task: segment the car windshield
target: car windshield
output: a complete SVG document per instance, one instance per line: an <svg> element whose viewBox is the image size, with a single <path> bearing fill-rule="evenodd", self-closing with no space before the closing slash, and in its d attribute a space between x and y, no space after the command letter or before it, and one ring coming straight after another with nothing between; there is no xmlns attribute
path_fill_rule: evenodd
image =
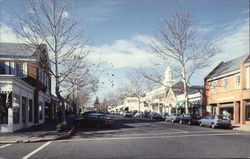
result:
<svg viewBox="0 0 250 159"><path fill-rule="evenodd" d="M200 115L196 114L195 114L190 115L194 118L201 118Z"/></svg>

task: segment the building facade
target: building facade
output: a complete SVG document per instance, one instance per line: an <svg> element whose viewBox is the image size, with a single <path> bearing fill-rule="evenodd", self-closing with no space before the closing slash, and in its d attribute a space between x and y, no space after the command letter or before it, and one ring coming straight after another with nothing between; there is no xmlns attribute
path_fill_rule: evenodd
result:
<svg viewBox="0 0 250 159"><path fill-rule="evenodd" d="M0 86L1 100L0 119L0 132L11 132L15 131L19 129L25 128L35 124L41 124L51 119L55 118L55 113L52 112L55 111L56 104L52 102L51 85L51 76L49 70L50 68L47 49L45 45L41 45L38 49L33 46L25 44L7 43L0 43Z"/></svg>
<svg viewBox="0 0 250 159"><path fill-rule="evenodd" d="M243 125L245 124L250 125L250 54L249 54L233 59L229 61L220 63L205 77L204 81L205 85L206 105L206 111L211 114L223 114L230 118L233 124L239 124Z"/></svg>

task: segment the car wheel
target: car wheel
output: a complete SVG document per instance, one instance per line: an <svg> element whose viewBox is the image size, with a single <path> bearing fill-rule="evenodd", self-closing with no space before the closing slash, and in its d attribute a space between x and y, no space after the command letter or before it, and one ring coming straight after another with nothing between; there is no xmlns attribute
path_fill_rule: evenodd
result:
<svg viewBox="0 0 250 159"><path fill-rule="evenodd" d="M210 126L214 129L216 128L216 125L214 123Z"/></svg>
<svg viewBox="0 0 250 159"><path fill-rule="evenodd" d="M182 120L180 120L179 123L182 124L183 124Z"/></svg>
<svg viewBox="0 0 250 159"><path fill-rule="evenodd" d="M202 122L200 122L199 125L201 128L203 126Z"/></svg>

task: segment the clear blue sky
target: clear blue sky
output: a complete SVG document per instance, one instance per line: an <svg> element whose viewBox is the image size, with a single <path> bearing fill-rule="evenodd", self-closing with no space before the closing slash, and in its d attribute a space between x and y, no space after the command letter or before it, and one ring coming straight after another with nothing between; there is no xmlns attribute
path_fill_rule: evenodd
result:
<svg viewBox="0 0 250 159"><path fill-rule="evenodd" d="M249 52L249 0L158 0L74 0L70 5L70 9L68 9L68 19L72 15L72 11L77 15L82 24L87 23L87 35L89 40L89 44L93 49L92 55L95 57L101 57L114 64L114 68L108 72L115 73L114 81L117 87L126 81L126 72L133 66L141 66L148 67L152 66L151 50L147 48L148 41L161 26L161 20L168 18L175 12L190 12L195 22L211 40L217 40L222 46L222 53L216 57L211 67L203 70L192 79L192 84L202 84L204 76L208 73L211 68L222 60L228 60ZM24 1L20 0L0 0L0 7L1 13L0 18L1 28L0 41L8 41L8 38L4 37L6 32L9 34L14 33L11 26L12 16L15 10L24 6ZM107 85L103 85L103 89L98 94L100 96L115 89ZM103 80L108 84L109 77L104 76Z"/></svg>

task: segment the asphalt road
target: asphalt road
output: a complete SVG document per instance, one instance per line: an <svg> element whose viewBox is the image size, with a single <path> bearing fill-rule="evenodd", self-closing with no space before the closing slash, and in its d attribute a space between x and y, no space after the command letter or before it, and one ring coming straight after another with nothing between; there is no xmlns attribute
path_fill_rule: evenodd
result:
<svg viewBox="0 0 250 159"><path fill-rule="evenodd" d="M214 129L203 127L185 125L181 125L177 123L170 123L163 121L158 121L147 119L143 119L127 118L125 119L117 117L116 124L111 128L102 128L97 130L93 128L79 128L74 136L68 140L64 140L49 142L22 144L0 145L0 158L68 158L148 158L250 158L250 133L244 132L234 131L230 129Z"/></svg>

